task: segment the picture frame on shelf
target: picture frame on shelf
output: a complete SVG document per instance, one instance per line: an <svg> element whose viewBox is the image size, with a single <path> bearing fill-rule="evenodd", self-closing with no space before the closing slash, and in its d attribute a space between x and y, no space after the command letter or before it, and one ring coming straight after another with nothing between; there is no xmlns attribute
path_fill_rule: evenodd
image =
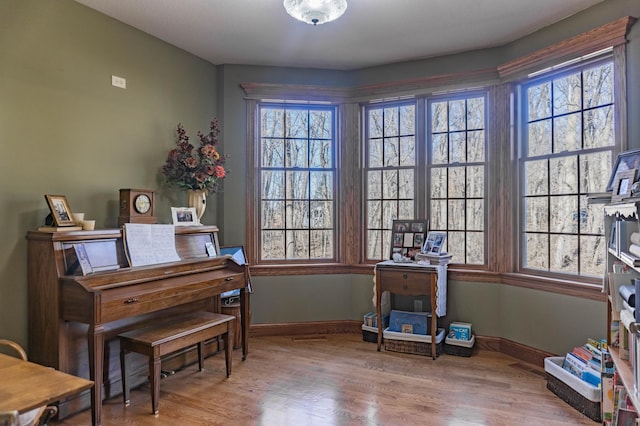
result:
<svg viewBox="0 0 640 426"><path fill-rule="evenodd" d="M393 220L392 225L391 249L390 258L395 260L393 255L398 255L403 259L408 259L412 257L421 250L429 225L429 221L424 219L419 220Z"/></svg>
<svg viewBox="0 0 640 426"><path fill-rule="evenodd" d="M612 195L612 202L620 202L625 198L629 198L631 195L631 189L636 179L637 173L637 168L631 168L633 169L626 170L617 174Z"/></svg>
<svg viewBox="0 0 640 426"><path fill-rule="evenodd" d="M174 226L195 226L199 225L198 219L195 207L171 207L172 217L173 222Z"/></svg>
<svg viewBox="0 0 640 426"><path fill-rule="evenodd" d="M613 220L611 230L609 241L609 248L612 249L616 250L617 248L617 234L616 236L617 228L617 221Z"/></svg>
<svg viewBox="0 0 640 426"><path fill-rule="evenodd" d="M440 255L443 251L444 245L446 241L446 232L437 232L433 231L429 232L422 248L422 253L426 254L435 255Z"/></svg>
<svg viewBox="0 0 640 426"><path fill-rule="evenodd" d="M617 156L616 161L612 169L609 181L605 190L607 192L614 191L614 185L616 184L619 174L632 169L636 169L637 170L640 165L640 149L636 149L619 153Z"/></svg>
<svg viewBox="0 0 640 426"><path fill-rule="evenodd" d="M76 225L68 202L65 195L52 195L46 194L45 197L55 226L61 227L68 226L72 226Z"/></svg>

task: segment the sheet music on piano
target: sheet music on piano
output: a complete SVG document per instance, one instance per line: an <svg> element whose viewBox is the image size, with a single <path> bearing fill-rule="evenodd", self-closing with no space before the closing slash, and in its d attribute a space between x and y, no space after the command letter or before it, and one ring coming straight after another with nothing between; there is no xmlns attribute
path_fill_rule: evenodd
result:
<svg viewBox="0 0 640 426"><path fill-rule="evenodd" d="M175 245L175 229L174 225L164 224L148 224L126 223L123 228L123 237L126 255L130 266L135 267L170 262L175 262L181 260L177 253Z"/></svg>

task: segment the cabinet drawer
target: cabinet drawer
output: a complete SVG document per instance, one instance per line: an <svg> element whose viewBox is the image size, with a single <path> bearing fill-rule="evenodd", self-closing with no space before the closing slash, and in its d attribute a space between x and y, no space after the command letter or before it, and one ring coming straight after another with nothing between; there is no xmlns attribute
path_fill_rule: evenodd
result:
<svg viewBox="0 0 640 426"><path fill-rule="evenodd" d="M389 291L395 294L406 295L430 295L430 282L431 274L422 272L404 271L396 271L398 270L389 271L379 270L381 285L383 291Z"/></svg>
<svg viewBox="0 0 640 426"><path fill-rule="evenodd" d="M245 287L244 274L227 274L223 275L218 273L196 279L191 276L189 282L183 283L179 282L172 286L165 282L160 285L152 283L147 283L137 287L129 292L116 291L103 293L102 302L100 307L102 312L101 321L106 322L151 312L186 303L211 297L224 291Z"/></svg>

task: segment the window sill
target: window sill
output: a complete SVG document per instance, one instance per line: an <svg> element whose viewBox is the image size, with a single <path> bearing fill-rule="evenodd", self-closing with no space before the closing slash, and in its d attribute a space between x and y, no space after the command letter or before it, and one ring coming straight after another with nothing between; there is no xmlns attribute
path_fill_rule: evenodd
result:
<svg viewBox="0 0 640 426"><path fill-rule="evenodd" d="M499 273L482 270L461 269L449 268L448 273L449 279L459 281L498 283L537 290L601 301L606 300L606 295L602 293L600 284L587 283L573 280L568 280L521 273ZM374 264L363 264L351 265L336 263L325 263L327 264L266 265L250 266L252 276L292 276L326 274L324 275L341 274L373 274Z"/></svg>

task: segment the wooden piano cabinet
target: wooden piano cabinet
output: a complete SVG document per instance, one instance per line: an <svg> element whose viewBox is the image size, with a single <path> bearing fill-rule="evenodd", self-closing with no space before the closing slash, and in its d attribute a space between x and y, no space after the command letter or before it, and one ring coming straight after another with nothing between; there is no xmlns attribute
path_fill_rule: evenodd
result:
<svg viewBox="0 0 640 426"><path fill-rule="evenodd" d="M95 382L90 394L86 393L59 402L59 418L92 406L92 424L101 424L101 403L103 398L110 398L123 391L120 376L118 334L151 323L155 319L198 310L220 312L220 293L240 288L243 361L248 353L249 300L247 267L230 262L229 256L208 257L205 244L213 243L219 253L217 227L209 226L176 228L176 249L182 261L134 268L128 267L124 251L121 230L74 231L49 233L34 231L28 232L29 342L29 356L32 361L72 374L89 378ZM83 275L75 263L73 244L85 244L93 267L94 260L101 271ZM137 364L131 363L131 371L146 371L146 360L140 358ZM189 358L187 353L168 361L174 363ZM141 374L133 385L142 384L146 376ZM218 348L211 345L210 352Z"/></svg>

